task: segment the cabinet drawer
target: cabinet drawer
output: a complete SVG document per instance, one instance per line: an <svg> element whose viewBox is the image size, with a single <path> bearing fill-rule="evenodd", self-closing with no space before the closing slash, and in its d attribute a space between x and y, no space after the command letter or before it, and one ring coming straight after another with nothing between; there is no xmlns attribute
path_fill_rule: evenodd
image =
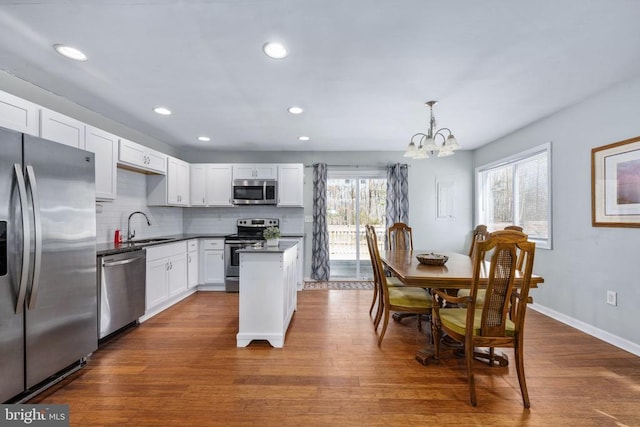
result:
<svg viewBox="0 0 640 427"><path fill-rule="evenodd" d="M198 249L198 240L194 239L195 240L191 240L187 241L187 250L190 252L199 250Z"/></svg>
<svg viewBox="0 0 640 427"><path fill-rule="evenodd" d="M180 242L157 245L152 246L145 248L146 251L147 261L160 259L161 258L169 257L177 255L186 254L186 242L182 241Z"/></svg>
<svg viewBox="0 0 640 427"><path fill-rule="evenodd" d="M222 239L208 239L203 241L203 249L207 250L210 249L224 249L224 240Z"/></svg>

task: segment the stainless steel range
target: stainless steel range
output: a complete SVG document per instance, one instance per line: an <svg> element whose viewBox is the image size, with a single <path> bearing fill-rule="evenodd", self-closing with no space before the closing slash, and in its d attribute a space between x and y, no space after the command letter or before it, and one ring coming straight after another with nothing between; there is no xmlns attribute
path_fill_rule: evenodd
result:
<svg viewBox="0 0 640 427"><path fill-rule="evenodd" d="M262 233L268 227L279 227L279 219L264 219L256 218L252 219L237 219L237 233L225 237L225 251L224 255L225 263L225 290L228 292L238 292L239 288L239 264L240 258L237 250L253 245L262 243L264 240Z"/></svg>

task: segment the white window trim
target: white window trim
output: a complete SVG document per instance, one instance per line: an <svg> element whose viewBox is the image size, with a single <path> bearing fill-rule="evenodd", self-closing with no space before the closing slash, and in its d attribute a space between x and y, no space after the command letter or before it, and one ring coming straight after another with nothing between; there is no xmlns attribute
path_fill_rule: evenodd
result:
<svg viewBox="0 0 640 427"><path fill-rule="evenodd" d="M553 217L552 202L553 198L552 193L552 156L551 141L526 150L513 155L475 168L476 193L475 208L475 220L476 224L480 222L480 215L483 205L482 201L483 194L482 190L483 186L480 177L483 172L494 168L528 158L543 152L547 152L548 184L547 193L549 196L548 204L549 210L548 216L549 232L549 239L539 239L531 238L530 240L536 242L536 248L547 249L551 250L553 247L552 243L553 237Z"/></svg>

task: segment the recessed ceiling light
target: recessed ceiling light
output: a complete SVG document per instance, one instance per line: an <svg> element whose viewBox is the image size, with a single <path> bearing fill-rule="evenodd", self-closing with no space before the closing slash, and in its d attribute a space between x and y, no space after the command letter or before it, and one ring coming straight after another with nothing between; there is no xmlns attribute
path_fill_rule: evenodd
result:
<svg viewBox="0 0 640 427"><path fill-rule="evenodd" d="M67 57L67 58L79 61L86 61L88 58L83 52L76 48L59 44L52 45L56 51L63 56Z"/></svg>
<svg viewBox="0 0 640 427"><path fill-rule="evenodd" d="M168 109L164 107L157 107L153 109L154 112L161 115L170 115L172 114L171 110Z"/></svg>
<svg viewBox="0 0 640 427"><path fill-rule="evenodd" d="M287 50L283 44L275 42L268 42L263 46L263 50L265 54L271 58L276 59L281 59L285 58L288 54Z"/></svg>
<svg viewBox="0 0 640 427"><path fill-rule="evenodd" d="M292 114L300 114L304 111L301 107L293 106L288 109L288 113L289 112Z"/></svg>
<svg viewBox="0 0 640 427"><path fill-rule="evenodd" d="M302 141L306 141L310 140L310 137L308 136L300 136L299 135L298 140Z"/></svg>
<svg viewBox="0 0 640 427"><path fill-rule="evenodd" d="M204 136L199 136L197 139L200 141L206 142L210 141L210 137Z"/></svg>

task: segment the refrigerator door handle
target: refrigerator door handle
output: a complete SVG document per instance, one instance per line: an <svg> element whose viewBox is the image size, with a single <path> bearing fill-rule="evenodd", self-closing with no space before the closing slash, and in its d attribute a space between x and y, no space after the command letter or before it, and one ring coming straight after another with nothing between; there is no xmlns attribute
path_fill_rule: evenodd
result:
<svg viewBox="0 0 640 427"><path fill-rule="evenodd" d="M27 195L25 182L20 164L14 164L14 171L15 171L21 210L22 218L22 224L23 230L22 235L23 239L22 258L22 266L18 290L18 294L15 311L17 315L22 312L26 293L28 272L30 261L30 253L28 244L30 241L30 230L28 224L29 218L27 204Z"/></svg>
<svg viewBox="0 0 640 427"><path fill-rule="evenodd" d="M38 291L41 268L42 252L42 230L40 204L35 174L33 167L31 165L27 165L26 169L33 206L34 218L34 234L35 238L34 249L34 267L31 292L30 292L28 304L28 309L33 310L35 306Z"/></svg>

